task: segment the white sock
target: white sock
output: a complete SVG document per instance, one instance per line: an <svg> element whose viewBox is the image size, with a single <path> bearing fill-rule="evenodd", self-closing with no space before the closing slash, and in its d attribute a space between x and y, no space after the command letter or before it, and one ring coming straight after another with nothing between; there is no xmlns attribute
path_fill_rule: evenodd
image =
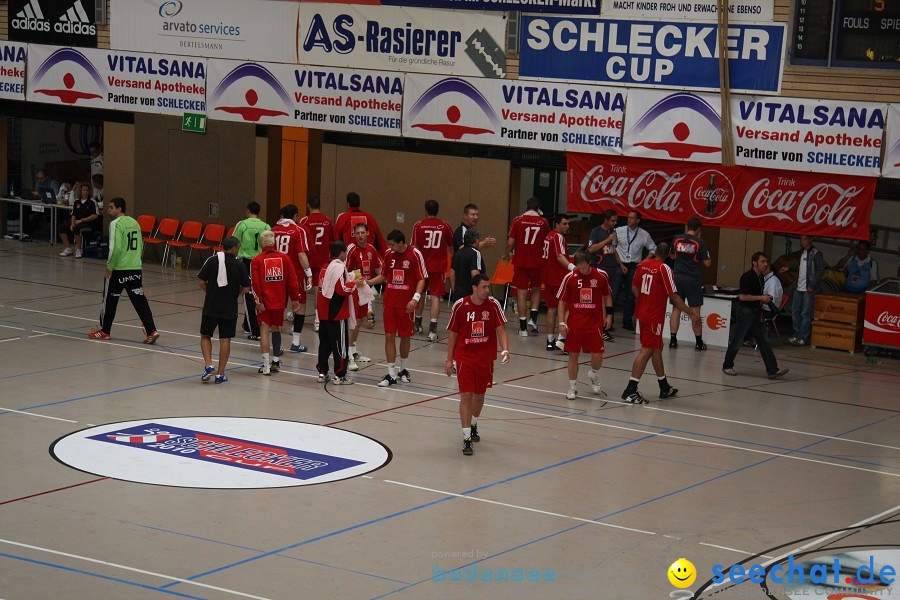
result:
<svg viewBox="0 0 900 600"><path fill-rule="evenodd" d="M547 334L547 338L548 342L554 342L555 338L554 334Z"/></svg>
<svg viewBox="0 0 900 600"><path fill-rule="evenodd" d="M300 341L300 333L296 332L292 332L292 345L299 345Z"/></svg>
<svg viewBox="0 0 900 600"><path fill-rule="evenodd" d="M399 365L399 367L401 371L406 369L406 358L400 357L398 361Z"/></svg>
<svg viewBox="0 0 900 600"><path fill-rule="evenodd" d="M473 426L477 424L477 417L473 416L471 419L471 423Z"/></svg>
<svg viewBox="0 0 900 600"><path fill-rule="evenodd" d="M267 353L262 353L262 357L264 365L266 366L270 366L270 355Z"/></svg>
<svg viewBox="0 0 900 600"><path fill-rule="evenodd" d="M396 379L397 377L397 369L395 363L388 363L388 368L389 374L391 378Z"/></svg>
<svg viewBox="0 0 900 600"><path fill-rule="evenodd" d="M569 380L570 386L572 388L576 388L577 384L577 380Z"/></svg>
<svg viewBox="0 0 900 600"><path fill-rule="evenodd" d="M438 321L439 320L434 318L429 320L431 321L429 322L433 323L437 323Z"/></svg>
<svg viewBox="0 0 900 600"><path fill-rule="evenodd" d="M355 354L359 353L357 351L356 345L355 344L350 346L350 355L352 358Z"/></svg>
<svg viewBox="0 0 900 600"><path fill-rule="evenodd" d="M463 428L462 427L464 440L470 438L471 436L471 428Z"/></svg>
<svg viewBox="0 0 900 600"><path fill-rule="evenodd" d="M592 380L593 379L598 377L598 373L596 370L592 369L591 368L589 372L589 376Z"/></svg>
<svg viewBox="0 0 900 600"><path fill-rule="evenodd" d="M656 378L660 381L662 381L666 379L666 375L664 374L663 376L659 376Z"/></svg>

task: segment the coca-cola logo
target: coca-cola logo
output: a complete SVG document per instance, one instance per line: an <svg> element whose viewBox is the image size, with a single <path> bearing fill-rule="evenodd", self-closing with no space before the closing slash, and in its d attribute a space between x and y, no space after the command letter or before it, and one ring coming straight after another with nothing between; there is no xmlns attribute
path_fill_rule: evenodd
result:
<svg viewBox="0 0 900 600"><path fill-rule="evenodd" d="M827 225L834 227L856 227L858 210L852 201L865 190L852 184L846 187L832 183L818 183L807 189L795 189L795 180L781 177L771 178L766 177L757 180L745 193L741 205L744 216L750 219L773 218L799 224Z"/></svg>
<svg viewBox="0 0 900 600"><path fill-rule="evenodd" d="M681 191L677 189L686 176L682 173L649 169L638 174L622 165L608 164L598 164L588 170L581 181L580 190L582 199L587 203L607 202L620 206L624 206L643 211L662 211L676 214L683 211L681 200Z"/></svg>
<svg viewBox="0 0 900 600"><path fill-rule="evenodd" d="M733 185L729 177L721 171L716 169L707 169L695 176L690 185L690 203L695 213L702 218L708 220L714 220L719 219L728 214L736 195Z"/></svg>
<svg viewBox="0 0 900 600"><path fill-rule="evenodd" d="M876 323L879 326L891 329L896 331L900 331L900 314L895 315L883 310L877 318Z"/></svg>

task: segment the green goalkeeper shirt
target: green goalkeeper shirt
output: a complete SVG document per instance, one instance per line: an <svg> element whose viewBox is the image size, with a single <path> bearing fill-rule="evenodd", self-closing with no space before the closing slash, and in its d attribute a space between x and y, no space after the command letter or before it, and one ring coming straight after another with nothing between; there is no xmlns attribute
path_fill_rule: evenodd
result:
<svg viewBox="0 0 900 600"><path fill-rule="evenodd" d="M121 215L109 224L109 254L106 268L111 271L141 270L142 262L143 242L141 228L135 219L126 215Z"/></svg>
<svg viewBox="0 0 900 600"><path fill-rule="evenodd" d="M233 235L240 241L237 257L240 258L252 259L260 253L259 239L259 235L266 230L270 230L270 226L260 219L254 217L242 220L237 224Z"/></svg>

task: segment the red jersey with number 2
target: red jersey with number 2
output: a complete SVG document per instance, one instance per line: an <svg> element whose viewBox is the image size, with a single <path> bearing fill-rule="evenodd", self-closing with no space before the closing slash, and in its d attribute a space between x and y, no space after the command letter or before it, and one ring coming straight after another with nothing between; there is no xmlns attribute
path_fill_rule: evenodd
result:
<svg viewBox="0 0 900 600"><path fill-rule="evenodd" d="M648 323L662 323L665 318L667 303L670 294L674 293L676 288L672 270L668 266L658 259L649 259L640 263L637 267L632 282L632 286L637 288L635 315L640 321Z"/></svg>
<svg viewBox="0 0 900 600"><path fill-rule="evenodd" d="M569 312L567 319L567 325L570 330L578 329L591 330L595 331L602 327L605 319L605 302L604 297L612 295L608 277L605 272L592 266L587 275L583 275L577 268L569 273L564 277L557 293L559 300L566 302L566 307Z"/></svg>
<svg viewBox="0 0 900 600"><path fill-rule="evenodd" d="M335 238L332 224L329 218L321 213L312 213L301 219L300 224L306 228L309 233L309 260L311 267L315 270L319 267L326 266L331 263L330 250L330 244Z"/></svg>
<svg viewBox="0 0 900 600"><path fill-rule="evenodd" d="M497 355L497 341L496 328L505 324L506 319L501 306L495 298L489 297L479 305L474 304L471 296L467 296L455 302L447 329L457 334L457 339L453 357L458 362L475 365L479 367L487 366L495 360Z"/></svg>

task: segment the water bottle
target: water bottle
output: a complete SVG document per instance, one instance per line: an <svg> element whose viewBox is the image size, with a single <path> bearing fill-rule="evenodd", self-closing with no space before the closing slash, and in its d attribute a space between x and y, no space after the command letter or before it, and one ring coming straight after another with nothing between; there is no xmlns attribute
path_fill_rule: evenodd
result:
<svg viewBox="0 0 900 600"><path fill-rule="evenodd" d="M176 259L176 269L181 270L182 270L183 266L183 263L182 258L179 254Z"/></svg>
<svg viewBox="0 0 900 600"><path fill-rule="evenodd" d="M9 196L10 198L14 198L16 197L15 192L14 182L10 179Z"/></svg>
<svg viewBox="0 0 900 600"><path fill-rule="evenodd" d="M172 269L176 269L176 262L177 258L175 252L172 252L171 256L170 265Z"/></svg>

